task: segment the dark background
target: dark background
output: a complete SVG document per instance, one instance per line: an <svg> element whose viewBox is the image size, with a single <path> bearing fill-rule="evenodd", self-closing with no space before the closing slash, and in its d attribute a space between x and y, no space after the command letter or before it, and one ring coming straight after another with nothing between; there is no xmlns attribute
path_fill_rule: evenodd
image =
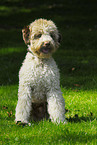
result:
<svg viewBox="0 0 97 145"><path fill-rule="evenodd" d="M22 39L22 35L21 31L24 26L29 24L36 19L41 18L50 19L54 21L58 28L62 36L62 40L61 45L59 49L54 56L55 59L59 67L61 74L61 84L68 88L73 88L77 87L86 89L95 88L97 87L96 82L97 78L96 74L97 74L97 21L97 0L51 0L45 1L41 0L0 0L0 85L7 85L18 84L18 72L22 62L25 56L27 47L24 43Z"/></svg>

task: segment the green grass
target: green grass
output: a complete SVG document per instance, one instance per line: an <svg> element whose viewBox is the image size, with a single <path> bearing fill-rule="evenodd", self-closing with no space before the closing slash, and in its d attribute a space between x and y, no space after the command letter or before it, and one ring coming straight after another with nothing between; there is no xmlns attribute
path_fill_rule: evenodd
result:
<svg viewBox="0 0 97 145"><path fill-rule="evenodd" d="M97 122L96 118L97 114L96 109L97 96L97 92L95 90L94 92L90 91L78 91L78 92L71 90L62 89L63 91L63 96L65 97L66 103L66 117L68 121L68 123L64 125L63 124L57 125L52 123L48 121L43 121L35 123L32 123L32 125L23 127L21 126L16 126L14 122L14 110L16 105L17 95L17 86L12 86L8 87L3 87L0 89L1 99L1 113L2 119L0 120L1 124L1 144L37 144L35 145L42 144L96 144L97 139L96 136Z"/></svg>
<svg viewBox="0 0 97 145"><path fill-rule="evenodd" d="M38 144L44 145L48 144L53 145L96 145L97 141L97 49L97 23L97 16L96 18L97 13L96 9L97 3L95 0L92 3L90 0L78 1L77 0L65 1L66 0L54 1L50 0L46 2L40 1L33 1L29 0L29 2L24 0L18 1L20 0L2 0L0 7L0 111L0 144L5 145L11 144L16 145L20 144L23 145L40 145ZM60 71L60 75L61 87L65 100L66 106L66 118L68 123L64 125L63 124L57 125L45 120L40 122L32 122L30 127L29 125L24 127L16 125L14 121L15 117L15 108L17 103L18 81L18 72L24 58L26 54L26 47L22 39L21 29L22 29L24 25L28 24L35 19L41 17L54 20L58 27L62 35L62 42L59 50L53 55L59 67Z"/></svg>

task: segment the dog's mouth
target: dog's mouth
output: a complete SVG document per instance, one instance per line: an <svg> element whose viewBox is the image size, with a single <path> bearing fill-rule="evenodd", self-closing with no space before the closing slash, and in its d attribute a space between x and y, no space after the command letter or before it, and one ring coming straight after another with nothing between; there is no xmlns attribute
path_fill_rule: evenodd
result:
<svg viewBox="0 0 97 145"><path fill-rule="evenodd" d="M52 48L50 47L42 47L40 50L42 53L47 54L51 52Z"/></svg>

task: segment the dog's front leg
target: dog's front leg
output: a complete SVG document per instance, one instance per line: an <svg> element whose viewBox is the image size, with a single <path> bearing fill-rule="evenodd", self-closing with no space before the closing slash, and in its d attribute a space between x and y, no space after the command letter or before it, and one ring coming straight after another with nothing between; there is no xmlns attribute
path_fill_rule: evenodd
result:
<svg viewBox="0 0 97 145"><path fill-rule="evenodd" d="M61 122L65 123L65 104L64 99L62 95L61 90L53 90L47 93L47 95L48 110L49 115L52 122L60 123Z"/></svg>
<svg viewBox="0 0 97 145"><path fill-rule="evenodd" d="M18 98L18 102L16 107L16 111L15 118L16 123L20 122L19 121L23 123L28 123L28 121L30 114L32 101L31 98L31 89L27 86L20 85L19 87Z"/></svg>

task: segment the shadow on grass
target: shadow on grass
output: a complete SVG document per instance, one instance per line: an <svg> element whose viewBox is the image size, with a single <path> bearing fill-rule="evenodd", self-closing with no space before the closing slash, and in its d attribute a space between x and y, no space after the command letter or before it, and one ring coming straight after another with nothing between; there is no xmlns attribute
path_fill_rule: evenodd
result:
<svg viewBox="0 0 97 145"><path fill-rule="evenodd" d="M93 116L93 113L89 112L91 113L86 116L83 116L79 117L76 113L74 117L72 117L66 118L67 122L76 123L80 123L84 121L85 122L91 122L96 119L97 121L97 117ZM11 120L11 121L15 119L14 110L15 112L14 108L14 104L12 107L12 104L9 108L6 106L1 106L1 109L4 113L5 115L6 113L6 120ZM37 124L37 126L40 121L30 121L33 123ZM48 118L47 121L51 122L50 118L49 120ZM2 117L4 121L5 117L4 117ZM11 111L10 109L11 107Z"/></svg>
<svg viewBox="0 0 97 145"><path fill-rule="evenodd" d="M0 33L1 33L0 37L0 41L1 47L2 47L6 48L7 46L12 47L16 46L17 47L21 46L21 44L23 44L22 38L20 30L21 29L27 24L27 25L35 19L41 17L54 20L54 21L58 26L64 34L63 43L64 41L63 48L65 44L67 48L67 50L71 47L72 51L68 54L72 56L66 59L66 54L64 52L64 48L62 53L65 57L62 59L60 59L64 56L58 54L56 58L58 57L60 60L56 61L58 62L62 78L61 81L62 86L66 86L67 88L71 88L75 87L72 85L81 85L77 83L81 82L82 86L88 79L90 83L91 81L90 70L96 69L92 67L93 63L91 64L87 65L81 64L81 68L77 68L79 64L74 61L75 57L77 57L77 54L73 57L72 53L74 48L74 44L78 44L78 48L80 43L76 43L82 40L79 39L82 39L84 34L80 38L80 34L78 35L74 38L73 36L77 30L73 30L74 32L69 31L68 27L69 28L73 29L74 27L78 28L82 27L83 31L83 28L87 28L94 27L96 19L97 19L96 14L97 13L96 8L97 3L96 1L91 4L90 0L87 3L87 0L83 1L72 0L70 1L63 0L59 1L51 1L53 0L47 1L33 1L29 0L29 2L25 0L20 1L18 0L14 1L10 0L11 1L3 0L5 1L1 1L0 17ZM24 60L25 52L18 53L16 52L17 53L12 53L4 55L0 54L0 85L8 85L17 84L18 82L18 72L22 62ZM78 41L74 41L73 47L69 45L71 44L73 43L72 39L76 40ZM85 77L85 76L89 76L89 78L82 79L80 76ZM75 70L73 72L72 70L73 66ZM67 41L67 35L69 40L71 41ZM95 38L91 38L92 41ZM95 37L96 39L96 35L95 33ZM85 70L89 70L88 74L88 71ZM86 39L83 40L86 41ZM82 46L79 47L82 48ZM68 44L65 43L67 42ZM81 75L84 74L83 76Z"/></svg>
<svg viewBox="0 0 97 145"><path fill-rule="evenodd" d="M0 55L0 64L1 62L0 67L0 85L2 86L7 85L11 85L18 84L18 74L20 67L22 64L23 60L25 57L25 52L17 53L18 52L4 55Z"/></svg>
<svg viewBox="0 0 97 145"><path fill-rule="evenodd" d="M78 115L76 115L73 117L66 118L68 122L78 123L79 122L85 121L85 122L89 121L90 122L94 120L95 119L97 119L97 118L96 118L92 116L93 117L89 116L87 117L81 116L83 117L78 117Z"/></svg>
<svg viewBox="0 0 97 145"><path fill-rule="evenodd" d="M85 90L86 89L94 89L96 88L96 84L95 79L96 81L96 74L97 70L96 61L92 66L91 63L87 64L84 64L78 63L76 59L75 58L75 62L74 62L70 62L70 60L66 60L67 58L64 58L65 53L64 55L63 53L63 58L61 54L60 56L59 50L55 55L54 57L56 62L57 63L60 70L61 82L62 87L67 89L70 88L74 90L75 91L77 91L81 89ZM0 86L9 85L19 84L18 83L18 76L19 70L21 66L26 54L26 50L22 51L24 52L14 52L6 54L0 54ZM73 65L73 64L76 65L74 72L72 69ZM60 61L56 58L59 56L60 57ZM64 63L64 66L61 67L61 64ZM21 48L16 48L19 49ZM71 57L73 60L72 56ZM65 59L66 61L65 63ZM80 69L79 67L80 65ZM93 85L90 85L91 84Z"/></svg>
<svg viewBox="0 0 97 145"><path fill-rule="evenodd" d="M97 15L96 8L97 2L91 2L91 0L78 1L76 0L67 1L62 0L60 1L56 0L52 1L53 0L46 1L41 0L43 1L36 0L38 1L33 0L33 2L30 0L29 1L29 2L25 0L19 1L20 0L15 1L9 0L11 1L3 0L5 1L1 1L1 5L0 18L1 16L0 26L5 28L9 26L10 27L16 27L16 28L24 26L24 24L28 24L35 19L41 17L54 20L58 24L63 27L64 23L66 25L71 25L76 26L76 27L81 25L85 26L89 26L95 24L96 19L96 13ZM8 20L7 22L6 24L6 20Z"/></svg>

